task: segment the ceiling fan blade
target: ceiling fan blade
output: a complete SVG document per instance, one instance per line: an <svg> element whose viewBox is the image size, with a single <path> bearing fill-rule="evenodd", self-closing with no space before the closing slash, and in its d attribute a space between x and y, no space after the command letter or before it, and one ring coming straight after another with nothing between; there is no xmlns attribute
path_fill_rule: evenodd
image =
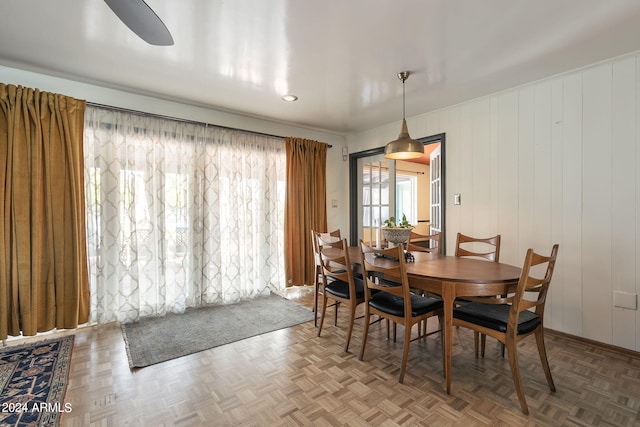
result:
<svg viewBox="0 0 640 427"><path fill-rule="evenodd" d="M161 46L169 46L175 44L169 31L163 22L147 4L142 0L103 0L127 27L149 44Z"/></svg>

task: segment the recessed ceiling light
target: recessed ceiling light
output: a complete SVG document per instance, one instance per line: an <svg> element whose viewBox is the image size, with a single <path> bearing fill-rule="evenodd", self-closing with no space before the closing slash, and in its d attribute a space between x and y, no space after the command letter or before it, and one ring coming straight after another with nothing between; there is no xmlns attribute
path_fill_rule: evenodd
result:
<svg viewBox="0 0 640 427"><path fill-rule="evenodd" d="M298 98L297 96L290 94L288 94L281 97L282 100L288 102L293 102L297 100Z"/></svg>

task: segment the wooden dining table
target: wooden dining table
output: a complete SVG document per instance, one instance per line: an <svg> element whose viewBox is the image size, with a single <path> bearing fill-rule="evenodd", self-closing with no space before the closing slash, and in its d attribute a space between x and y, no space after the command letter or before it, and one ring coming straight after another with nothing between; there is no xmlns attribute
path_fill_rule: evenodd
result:
<svg viewBox="0 0 640 427"><path fill-rule="evenodd" d="M509 290L517 285L521 272L521 268L507 264L475 259L412 251L415 261L406 262L406 266L410 287L442 296L444 307L444 322L442 326L445 361L445 377L447 394L451 394L452 338L454 301L458 298L486 297L506 294ZM357 265L361 264L361 253L359 247L349 247L349 256L352 263Z"/></svg>

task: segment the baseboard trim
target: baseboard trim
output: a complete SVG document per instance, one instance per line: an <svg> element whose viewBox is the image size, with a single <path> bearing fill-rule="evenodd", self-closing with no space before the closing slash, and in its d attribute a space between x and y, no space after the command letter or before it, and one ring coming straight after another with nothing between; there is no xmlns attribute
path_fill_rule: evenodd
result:
<svg viewBox="0 0 640 427"><path fill-rule="evenodd" d="M622 355L635 358L640 359L640 352L609 344L589 339L566 333L554 330L548 328L544 328L546 333L550 335L556 336L560 338L567 339L586 344L596 347Z"/></svg>

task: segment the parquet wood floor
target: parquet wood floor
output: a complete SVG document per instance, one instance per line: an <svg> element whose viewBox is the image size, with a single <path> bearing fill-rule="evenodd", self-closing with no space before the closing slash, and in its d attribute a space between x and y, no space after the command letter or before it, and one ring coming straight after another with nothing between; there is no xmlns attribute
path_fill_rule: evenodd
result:
<svg viewBox="0 0 640 427"><path fill-rule="evenodd" d="M507 359L500 356L500 348L495 341L487 342L487 357L477 360L473 357L473 334L460 328L454 337L453 387L451 396L445 393L439 333L413 342L404 385L397 382L402 349L402 329L398 328L398 341L387 340L384 322L373 325L363 362L358 360L362 319L357 320L350 353L343 352L346 327L346 310L342 308L337 327L327 320L322 336L318 338L312 322L255 337L135 371L129 369L120 326L114 324L77 330L65 402L71 403L72 411L62 416L62 426L443 426L640 426L640 356L631 352L621 352L554 334L547 335L548 354L557 388L555 393L549 392L532 339L523 342L519 351L524 386L531 414L527 417L521 413L511 378ZM312 307L313 294L310 288L289 290L286 296L307 306ZM429 329L437 329L437 319L430 319Z"/></svg>

